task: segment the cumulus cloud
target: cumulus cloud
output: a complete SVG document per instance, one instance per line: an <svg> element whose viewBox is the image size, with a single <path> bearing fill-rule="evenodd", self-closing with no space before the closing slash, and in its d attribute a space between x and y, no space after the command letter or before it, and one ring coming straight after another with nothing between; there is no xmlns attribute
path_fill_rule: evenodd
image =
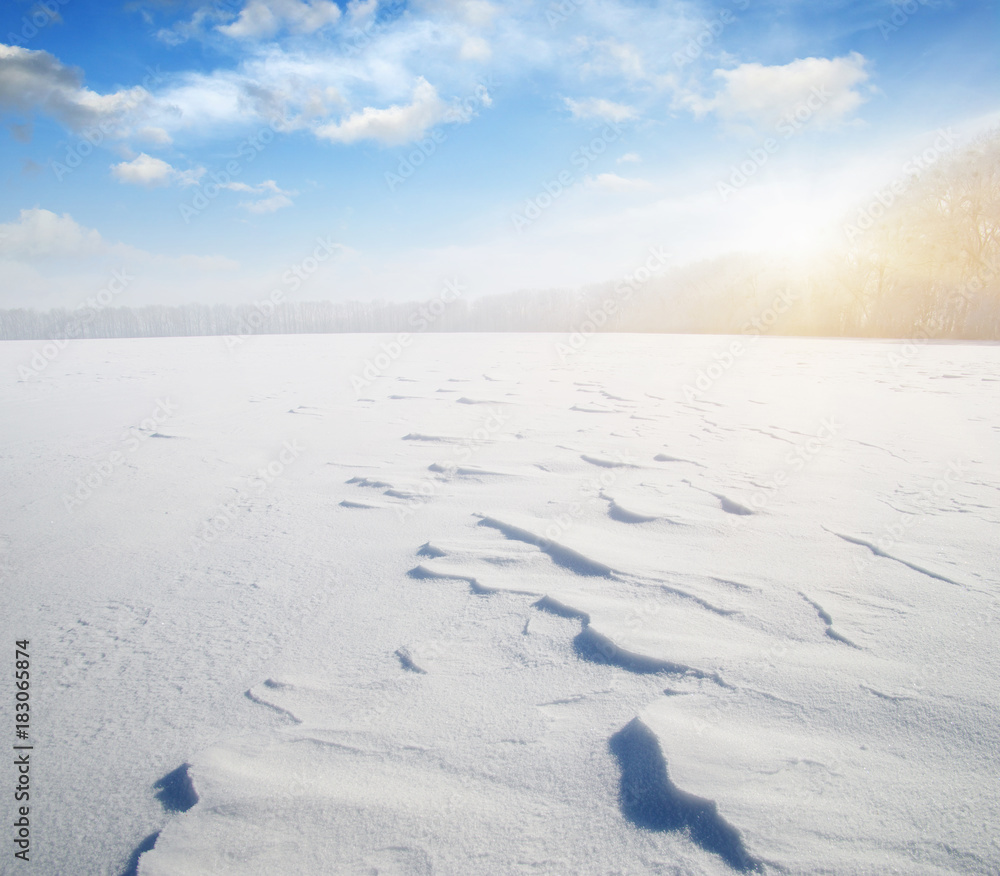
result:
<svg viewBox="0 0 1000 876"><path fill-rule="evenodd" d="M216 28L221 33L235 39L258 39L272 37L285 27L293 33L306 34L313 33L339 20L341 12L337 4L328 0L249 0L234 22Z"/></svg>
<svg viewBox="0 0 1000 876"><path fill-rule="evenodd" d="M21 210L17 221L0 224L0 254L14 258L34 258L96 255L106 251L106 245L98 231L81 226L67 213L60 215L45 209L36 207Z"/></svg>
<svg viewBox="0 0 1000 876"><path fill-rule="evenodd" d="M446 118L448 109L432 85L420 76L412 94L412 101L408 104L397 104L381 109L366 107L339 122L320 126L316 130L317 136L334 142L351 143L368 138L389 145L398 145L418 139L431 127Z"/></svg>
<svg viewBox="0 0 1000 876"><path fill-rule="evenodd" d="M128 114L148 104L151 96L144 87L138 86L104 95L83 87L79 71L64 65L48 52L0 44L0 108L27 114L38 110L56 119L70 129L77 130L100 124L117 124Z"/></svg>
<svg viewBox="0 0 1000 876"><path fill-rule="evenodd" d="M204 167L180 172L162 159L153 157L145 153L141 154L131 161L124 162L111 166L112 173L120 182L153 187L165 185L175 182L183 186L196 184L205 171Z"/></svg>
<svg viewBox="0 0 1000 876"><path fill-rule="evenodd" d="M713 75L724 84L713 99L705 100L689 96L685 101L697 116L713 111L718 117L731 121L746 122L761 128L771 128L787 119L795 118L797 112L807 116L810 124L822 128L831 128L842 124L868 97L858 89L869 79L865 57L855 52L843 57L830 59L813 57L796 60L786 65L766 66L756 63L743 64L731 70L716 70Z"/></svg>
<svg viewBox="0 0 1000 876"><path fill-rule="evenodd" d="M394 144L406 142L439 122L468 122L474 113L456 114L455 105L472 92L483 62L508 50L512 38L507 29L486 35L477 28L492 27L498 9L484 0L428 0L407 16L390 16L375 29L368 26L379 9L378 0L360 0L343 11L331 0L251 0L234 6L203 5L159 36L171 44L195 37L219 41L223 33L246 44L236 62L211 69L184 69L148 77L134 87L101 94L85 86L82 73L45 52L0 45L0 110L47 114L76 132L101 124L106 137L132 140L135 152L169 144L193 133L201 139L236 135L249 126L281 119L285 131L310 130L323 139L347 143L368 140ZM268 33L321 33L325 25L350 18L353 23L321 45L298 43L293 50L265 38Z"/></svg>
<svg viewBox="0 0 1000 876"><path fill-rule="evenodd" d="M601 98L589 98L579 101L569 98L564 98L564 102L574 118L583 120L592 119L617 122L631 120L638 117L638 112L632 107L614 102Z"/></svg>
<svg viewBox="0 0 1000 876"><path fill-rule="evenodd" d="M107 242L97 230L83 226L67 213L61 215L40 207L21 209L17 220L0 224L0 258L11 261L4 265L7 274L12 265L27 270L32 262L44 266L55 258L69 258L83 261L112 257L126 265L165 268L196 269L200 271L228 271L239 267L239 263L227 257L218 255L190 255L168 256L148 252L120 242Z"/></svg>
<svg viewBox="0 0 1000 876"><path fill-rule="evenodd" d="M151 186L169 184L175 169L168 163L143 153L132 161L111 166L112 174L121 182Z"/></svg>

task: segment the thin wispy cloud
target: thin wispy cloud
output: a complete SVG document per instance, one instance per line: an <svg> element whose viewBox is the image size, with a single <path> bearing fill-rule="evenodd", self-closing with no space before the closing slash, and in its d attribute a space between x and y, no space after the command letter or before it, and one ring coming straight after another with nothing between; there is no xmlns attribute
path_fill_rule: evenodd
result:
<svg viewBox="0 0 1000 876"><path fill-rule="evenodd" d="M598 119L607 121L622 122L638 118L639 114L635 108L602 98L591 98L580 100L569 98L564 98L565 103L574 118L583 120Z"/></svg>
<svg viewBox="0 0 1000 876"><path fill-rule="evenodd" d="M641 191L651 188L651 183L647 180L636 178L626 178L611 172L607 172L585 179L589 187L616 192L630 192Z"/></svg>
<svg viewBox="0 0 1000 876"><path fill-rule="evenodd" d="M231 190L261 196L251 200L244 200L239 202L239 206L248 212L256 215L271 213L293 205L292 197L299 192L280 189L274 180L267 180L257 185L249 185L241 183L230 183L225 186Z"/></svg>
<svg viewBox="0 0 1000 876"><path fill-rule="evenodd" d="M414 87L410 102L406 104L395 104L384 108L366 107L360 111L351 114L342 120L317 127L315 132L318 137L336 142L351 143L361 140L373 140L389 145L401 144L420 138L426 131L446 118L448 107L439 97L435 87L421 77Z"/></svg>

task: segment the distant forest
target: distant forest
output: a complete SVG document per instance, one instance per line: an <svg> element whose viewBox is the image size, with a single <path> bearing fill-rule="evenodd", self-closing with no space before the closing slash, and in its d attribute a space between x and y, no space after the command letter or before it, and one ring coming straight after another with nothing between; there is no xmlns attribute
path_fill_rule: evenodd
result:
<svg viewBox="0 0 1000 876"><path fill-rule="evenodd" d="M670 270L663 270L576 290L522 291L470 300L460 296L420 303L300 301L239 305L200 305L90 308L41 312L29 309L0 310L0 339L96 338L358 332L595 332L760 333L796 335L1000 340L1000 129L982 135L960 151L907 167L844 220L843 246L806 266L738 254Z"/></svg>

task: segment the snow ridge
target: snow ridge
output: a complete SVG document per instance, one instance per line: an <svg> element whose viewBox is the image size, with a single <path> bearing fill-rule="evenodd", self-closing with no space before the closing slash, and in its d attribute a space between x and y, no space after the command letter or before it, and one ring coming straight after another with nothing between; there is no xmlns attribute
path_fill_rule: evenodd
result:
<svg viewBox="0 0 1000 876"><path fill-rule="evenodd" d="M687 831L693 841L704 849L721 857L730 867L740 872L764 872L763 862L749 853L738 830L719 814L716 803L681 790L670 779L666 760L657 737L638 717L611 737L609 746L619 763L621 771L620 798L623 813L635 826L656 831Z"/></svg>

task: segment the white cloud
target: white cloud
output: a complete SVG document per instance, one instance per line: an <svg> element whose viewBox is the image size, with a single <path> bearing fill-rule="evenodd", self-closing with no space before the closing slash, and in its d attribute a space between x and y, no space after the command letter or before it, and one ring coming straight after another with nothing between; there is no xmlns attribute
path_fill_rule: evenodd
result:
<svg viewBox="0 0 1000 876"><path fill-rule="evenodd" d="M60 215L45 209L36 207L21 210L17 221L0 224L0 255L16 258L34 258L97 255L107 250L106 245L98 232L81 226L67 213Z"/></svg>
<svg viewBox="0 0 1000 876"><path fill-rule="evenodd" d="M325 118L330 114L332 106L341 106L344 101L337 88L330 85L323 89L316 88L310 89L306 95L301 107L301 114L308 118Z"/></svg>
<svg viewBox="0 0 1000 876"><path fill-rule="evenodd" d="M149 121L168 132L187 130L210 133L249 121L255 121L258 116L254 102L246 97L246 86L255 82L255 78L236 71L216 71L209 74L193 72L181 74L173 79L168 87L159 93Z"/></svg>
<svg viewBox="0 0 1000 876"><path fill-rule="evenodd" d="M579 101L569 98L564 98L564 102L574 118L583 120L590 119L618 122L634 119L638 117L638 112L632 107L614 102L601 98L589 98Z"/></svg>
<svg viewBox="0 0 1000 876"><path fill-rule="evenodd" d="M623 77L629 80L637 81L648 78L641 51L632 44L611 39L593 41L585 37L579 41L579 46L585 50L588 58L579 67L582 78L601 77Z"/></svg>
<svg viewBox="0 0 1000 876"><path fill-rule="evenodd" d="M350 0L347 6L348 15L353 22L365 21L373 15L377 9L378 5L378 0Z"/></svg>
<svg viewBox="0 0 1000 876"><path fill-rule="evenodd" d="M246 200L239 202L239 206L251 214L260 215L270 213L286 207L293 206L292 196L298 195L297 191L281 189L274 180L267 180L254 185L239 181L234 181L218 184L221 189L257 196L254 200Z"/></svg>
<svg viewBox="0 0 1000 876"><path fill-rule="evenodd" d="M256 200L240 202L239 206L250 213L259 215L274 212L285 207L292 206L293 202L290 196L298 195L298 192L281 189L274 180L267 180L255 186L240 182L231 182L220 187L235 191L266 196Z"/></svg>
<svg viewBox="0 0 1000 876"><path fill-rule="evenodd" d="M651 184L647 180L623 178L617 174L607 172L586 178L586 186L618 192L636 191L650 188Z"/></svg>
<svg viewBox="0 0 1000 876"><path fill-rule="evenodd" d="M151 96L141 85L104 95L83 87L79 72L62 64L59 60L47 52L0 44L0 108L27 114L37 109L56 119L70 129L77 130L100 124L107 126L120 124L126 115L147 105Z"/></svg>
<svg viewBox="0 0 1000 876"><path fill-rule="evenodd" d="M45 23L39 26L47 26L50 24L62 24L64 21L60 13L53 3L35 3L28 11L28 16L37 27L39 24L38 17L43 20L48 19Z"/></svg>
<svg viewBox="0 0 1000 876"><path fill-rule="evenodd" d="M191 169L182 171L174 170L174 180L182 186L196 185L206 171L204 167L199 166Z"/></svg>
<svg viewBox="0 0 1000 876"><path fill-rule="evenodd" d="M403 12L374 0L356 0L339 6L327 0L248 0L238 3L210 4L204 0L160 37L171 43L201 37L218 49L224 33L247 43L233 60L212 69L178 70L145 87L100 96L81 87L80 75L48 54L11 50L47 61L49 77L63 76L66 107L55 107L49 83L31 90L18 87L5 95L9 106L44 108L68 124L71 115L93 118L118 114L114 139L131 138L133 154L195 137L200 142L223 137L235 143L276 118L284 121L283 132L307 130L324 140L347 144L366 141L398 145L418 138L437 123L469 123L476 113L464 110L489 60L489 74L504 82L516 81L528 71L552 73L564 94L577 94L581 65L591 61L588 75L608 77L613 88L636 85L644 96L657 89L658 75L668 64L676 13L666 8L652 18L614 1L610 18L585 5L557 29L525 4L509 7L480 0L421 0ZM646 101L637 95L628 105L586 95L607 93L595 83L567 106L576 118L621 121L646 116ZM289 46L252 37L309 31L324 36L322 43L299 40ZM4 83L0 80L0 110L4 99ZM323 29L340 16L337 27Z"/></svg>
<svg viewBox="0 0 1000 876"><path fill-rule="evenodd" d="M17 220L0 224L0 257L17 260L23 263L34 261L45 264L46 260L58 257L81 259L112 256L130 264L149 264L168 267L197 268L204 270L230 270L238 266L238 262L224 256L214 255L205 256L195 255L167 256L151 253L120 242L108 243L97 230L81 225L67 213L60 215L43 208L35 207L21 210Z"/></svg>
<svg viewBox="0 0 1000 876"><path fill-rule="evenodd" d="M743 64L731 70L716 70L713 75L723 82L723 87L713 99L705 100L690 96L684 102L699 116L711 111L724 120L746 122L762 128L772 128L785 120L795 119L798 112L800 119L820 128L832 128L841 124L868 98L857 89L869 79L865 57L855 52L843 57L830 59L813 57L801 59L779 66L765 66L755 63Z"/></svg>
<svg viewBox="0 0 1000 876"><path fill-rule="evenodd" d="M630 152L624 154L618 158L616 163L620 164L625 163L637 163L641 162L641 158L636 152Z"/></svg>
<svg viewBox="0 0 1000 876"><path fill-rule="evenodd" d="M633 45L623 44L610 40L605 43L608 54L614 59L623 75L630 79L641 79L646 77L641 53Z"/></svg>
<svg viewBox="0 0 1000 876"><path fill-rule="evenodd" d="M320 126L316 130L316 136L336 142L351 143L365 139L372 139L388 145L396 145L418 139L432 126L445 119L447 108L432 85L421 76L413 90L411 103L403 105L396 104L382 109L367 107L339 122Z"/></svg>
<svg viewBox="0 0 1000 876"><path fill-rule="evenodd" d="M240 206L253 214L264 214L274 212L285 207L292 206L293 202L286 194L278 194L252 202L241 202Z"/></svg>
<svg viewBox="0 0 1000 876"><path fill-rule="evenodd" d="M135 136L140 139L158 146L170 145L172 142L172 138L163 128L154 126L147 126L135 130Z"/></svg>
<svg viewBox="0 0 1000 876"><path fill-rule="evenodd" d="M202 36L204 26L208 20L216 20L218 15L217 11L206 7L196 11L190 20L176 23L173 27L161 29L156 33L156 38L170 46L176 46L190 39Z"/></svg>
<svg viewBox="0 0 1000 876"><path fill-rule="evenodd" d="M217 30L227 36L237 39L258 39L272 37L285 27L293 33L306 34L312 33L338 21L341 15L340 8L330 0L249 0L235 21L226 25L220 25Z"/></svg>
<svg viewBox="0 0 1000 876"><path fill-rule="evenodd" d="M234 4L203 3L158 36L172 45L197 37L218 48L224 34L240 38L242 53L212 69L176 69L138 87L100 95L81 86L81 74L48 54L16 48L0 49L0 110L43 111L75 129L110 119L115 123L114 139L135 138L134 152L183 140L186 133L200 138L241 137L254 127L282 118L286 131L323 129L322 138L348 142L369 139L398 143L436 123L445 109L473 92L485 61L505 66L517 57L525 23L515 16L498 17L498 7L482 0L424 0L405 13L390 12L382 19L377 0L358 0L343 11L330 0L251 0ZM323 42L300 41L288 46L261 37L275 30L276 38L290 32L322 34ZM468 122L473 116L469 113L442 121ZM325 27L338 19L348 26ZM415 90L420 81L435 83Z"/></svg>
<svg viewBox="0 0 1000 876"><path fill-rule="evenodd" d="M233 191L252 193L263 191L261 188L237 181L224 183L219 184L221 188Z"/></svg>
<svg viewBox="0 0 1000 876"><path fill-rule="evenodd" d="M177 170L168 163L145 153L141 154L131 161L122 162L111 167L112 173L120 182L148 186L160 186L176 182L183 186L194 185L206 171L201 167L185 171Z"/></svg>
<svg viewBox="0 0 1000 876"><path fill-rule="evenodd" d="M461 46L459 54L463 60L482 61L489 60L492 55L492 51L488 42L484 39L480 37L470 36L465 39Z"/></svg>
<svg viewBox="0 0 1000 876"><path fill-rule="evenodd" d="M112 174L121 182L151 186L169 184L175 169L168 163L143 153L131 162L124 162L111 166Z"/></svg>
<svg viewBox="0 0 1000 876"><path fill-rule="evenodd" d="M213 255L207 256L185 255L175 257L155 256L153 262L168 262L179 268L197 271L215 272L236 270L240 267L239 262L225 256Z"/></svg>
<svg viewBox="0 0 1000 876"><path fill-rule="evenodd" d="M431 7L445 12L447 16L474 28L484 28L490 26L499 13L498 7L487 0L441 0L433 1L427 4Z"/></svg>

